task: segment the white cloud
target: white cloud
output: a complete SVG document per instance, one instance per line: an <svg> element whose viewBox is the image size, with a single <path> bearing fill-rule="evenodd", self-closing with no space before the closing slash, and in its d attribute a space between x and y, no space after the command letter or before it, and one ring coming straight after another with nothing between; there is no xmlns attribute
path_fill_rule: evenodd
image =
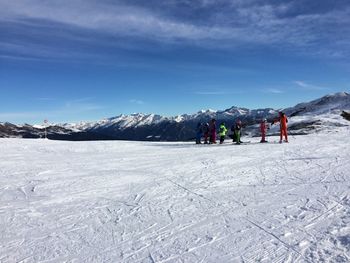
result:
<svg viewBox="0 0 350 263"><path fill-rule="evenodd" d="M207 96L214 95L214 96L216 95L220 96L221 95L240 94L244 93L242 92L244 91L232 90L204 90L200 91L195 91L191 94L200 95L209 95Z"/></svg>
<svg viewBox="0 0 350 263"><path fill-rule="evenodd" d="M129 100L130 103L141 105L145 104L145 102L141 100L133 99Z"/></svg>
<svg viewBox="0 0 350 263"><path fill-rule="evenodd" d="M92 101L93 98L89 97L85 97L83 98L79 98L65 102L64 105L60 111L60 112L75 113L79 113L93 111L103 109L104 107L93 102Z"/></svg>
<svg viewBox="0 0 350 263"><path fill-rule="evenodd" d="M45 118L43 113L41 112L36 112L33 111L29 112L0 112L0 118L1 122L12 120L25 119L41 118L43 119Z"/></svg>
<svg viewBox="0 0 350 263"><path fill-rule="evenodd" d="M38 101L53 101L56 99L49 97L39 97L35 99Z"/></svg>
<svg viewBox="0 0 350 263"><path fill-rule="evenodd" d="M54 1L32 0L0 0L0 19L11 22L31 23L31 21L40 21L44 20L60 24L69 28L90 30L100 33L104 33L112 37L124 37L122 41L109 41L115 45L120 45L120 42L127 42L134 46L136 41L126 41L126 37L131 37L145 38L161 42L182 44L187 43L218 49L234 49L238 46L248 44L271 45L280 47L284 45L291 49L303 48L303 52L311 54L343 57L350 53L348 45L349 41L350 15L350 7L345 7L341 9L331 9L327 12L316 14L303 14L292 16L281 16L289 10L292 10L294 3L261 4L257 1L220 1L220 4L230 8L213 11L206 19L200 18L195 15L189 19L185 19L176 13L171 14L171 6L177 6L176 1L172 1L160 4L169 8L167 13L155 8L149 8L123 3L116 1L112 2L88 0L66 0ZM202 8L218 7L217 1L206 0L186 1L187 8L193 8L185 11L198 11ZM80 37L73 33L62 36L82 41L86 38L90 38L92 34ZM343 28L344 33L336 35L330 28L336 29ZM51 50L40 49L45 54ZM328 50L337 50L336 54ZM23 50L28 47L17 47ZM54 30L54 23L50 29ZM333 39L332 43L326 39ZM98 41L93 38L89 41ZM155 3L150 1L150 5Z"/></svg>
<svg viewBox="0 0 350 263"><path fill-rule="evenodd" d="M284 93L284 91L280 89L274 88L269 88L264 90L265 93L280 94Z"/></svg>
<svg viewBox="0 0 350 263"><path fill-rule="evenodd" d="M91 102L92 98L80 98L72 100L63 102L62 105L52 109L45 109L33 111L11 112L0 112L0 121L9 121L18 123L24 120L26 122L48 119L48 120L57 119L61 119L66 120L71 119L71 116L80 115L84 113L89 113L103 109L104 107L93 102ZM46 99L50 100L50 98L37 98L45 101Z"/></svg>
<svg viewBox="0 0 350 263"><path fill-rule="evenodd" d="M228 92L220 91L197 91L193 93L196 95L223 95L228 94Z"/></svg>
<svg viewBox="0 0 350 263"><path fill-rule="evenodd" d="M68 1L62 0L59 5L51 1L25 0L20 1L0 1L1 8L0 13L3 19L13 20L34 19L43 19L68 25L74 26L117 34L128 35L140 35L148 37L156 37L164 39L177 38L196 39L207 38L213 35L218 36L226 31L220 28L200 26L169 19L148 11L145 9L137 7L132 7L118 4L114 5L97 4L93 1Z"/></svg>
<svg viewBox="0 0 350 263"><path fill-rule="evenodd" d="M294 83L301 87L306 88L310 86L310 85L306 83L303 81L294 81Z"/></svg>
<svg viewBox="0 0 350 263"><path fill-rule="evenodd" d="M306 90L329 90L329 88L321 86L311 84L307 83L304 81L296 80L298 81L294 81L294 84L298 85L297 86Z"/></svg>
<svg viewBox="0 0 350 263"><path fill-rule="evenodd" d="M44 19L73 26L96 30L100 30L114 34L148 37L169 40L183 39L192 41L209 40L234 40L240 42L272 43L285 42L292 44L305 45L320 37L321 30L315 31L316 26L323 26L329 23L350 23L348 17L350 13L350 9L331 11L325 14L301 15L296 17L282 18L278 15L283 11L285 11L292 6L285 4L267 5L242 5L241 1L234 1L235 11L232 18L224 9L221 17L218 13L213 22L205 24L195 19L186 22L173 16L171 18L141 7L130 6L116 2L112 5L101 2L77 0L73 1L63 0L57 2L53 1L26 0L16 1L0 0L1 9L0 13L4 19L15 20L22 20L26 18L35 19ZM213 1L201 1L204 6L213 5ZM208 16L208 22L212 19ZM240 24L234 21L241 21Z"/></svg>

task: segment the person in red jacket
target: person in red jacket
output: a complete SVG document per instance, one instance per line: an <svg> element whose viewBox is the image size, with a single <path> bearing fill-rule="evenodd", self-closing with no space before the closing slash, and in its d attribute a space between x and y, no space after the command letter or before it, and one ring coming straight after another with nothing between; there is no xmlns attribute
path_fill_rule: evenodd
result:
<svg viewBox="0 0 350 263"><path fill-rule="evenodd" d="M216 144L216 120L214 119L212 119L209 126L210 140L210 144Z"/></svg>
<svg viewBox="0 0 350 263"><path fill-rule="evenodd" d="M274 122L280 122L280 143L282 143L283 135L285 138L284 142L288 142L287 125L288 121L287 117L284 112L279 112L279 118Z"/></svg>
<svg viewBox="0 0 350 263"><path fill-rule="evenodd" d="M263 119L261 123L260 124L260 129L262 138L260 142L261 143L265 143L267 142L265 138L266 136L267 130L269 129L268 124L266 119Z"/></svg>

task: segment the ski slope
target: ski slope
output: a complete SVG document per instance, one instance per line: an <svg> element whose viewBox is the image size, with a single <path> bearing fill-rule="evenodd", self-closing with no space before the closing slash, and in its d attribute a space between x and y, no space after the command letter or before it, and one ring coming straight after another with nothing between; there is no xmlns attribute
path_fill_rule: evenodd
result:
<svg viewBox="0 0 350 263"><path fill-rule="evenodd" d="M249 144L233 145L227 141L224 145L195 145L191 143L162 143L113 141L97 142L70 142L39 140L0 139L0 262L335 262L350 262L350 153L349 126L328 132L305 136L290 137L290 144L277 144L278 138L269 138L270 144L258 144L259 138L253 138Z"/></svg>

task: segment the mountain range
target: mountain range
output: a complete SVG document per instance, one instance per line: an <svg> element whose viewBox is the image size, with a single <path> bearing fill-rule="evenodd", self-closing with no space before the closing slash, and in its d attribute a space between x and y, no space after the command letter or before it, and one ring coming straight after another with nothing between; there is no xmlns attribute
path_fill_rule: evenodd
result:
<svg viewBox="0 0 350 263"><path fill-rule="evenodd" d="M265 117L270 123L277 117L279 111L283 111L290 119L289 126L289 130L295 134L306 134L322 129L327 129L336 126L341 126L350 125L349 119L350 103L350 94L345 92L334 93L321 98L308 102L298 104L293 107L282 109L276 109L270 108L250 110L246 108L234 107L224 110L202 110L194 114L185 114L172 117L166 117L154 114L141 114L122 115L93 122L88 122L56 124L49 125L46 130L48 139L65 140L129 140L152 141L181 141L192 140L195 136L195 128L198 122L204 123L209 121L214 118L219 123L224 122L229 127L239 118L245 125L244 133L248 135L253 136L258 136L258 123ZM39 125L15 125L7 122L3 123L0 122L0 137L43 138L45 133L44 127ZM278 132L277 126L274 126L269 133L274 134Z"/></svg>

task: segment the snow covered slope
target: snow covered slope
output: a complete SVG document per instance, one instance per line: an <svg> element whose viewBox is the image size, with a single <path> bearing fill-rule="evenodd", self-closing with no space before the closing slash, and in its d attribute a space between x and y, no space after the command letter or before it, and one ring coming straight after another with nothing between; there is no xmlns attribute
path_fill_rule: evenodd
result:
<svg viewBox="0 0 350 263"><path fill-rule="evenodd" d="M343 92L338 92L340 93L330 94L325 96L319 99L314 100L310 102L305 103L301 103L291 108L285 109L286 114L292 117L302 115L318 115L322 114L331 113L340 114L342 110L350 110L350 94Z"/></svg>
<svg viewBox="0 0 350 263"><path fill-rule="evenodd" d="M194 145L190 143L111 142L70 142L39 140L0 139L0 262L220 262L350 262L350 154L349 127L338 127L330 133L322 132L314 135L292 136L289 144L277 144L278 138L269 138L270 144L259 144L257 139L246 145Z"/></svg>

